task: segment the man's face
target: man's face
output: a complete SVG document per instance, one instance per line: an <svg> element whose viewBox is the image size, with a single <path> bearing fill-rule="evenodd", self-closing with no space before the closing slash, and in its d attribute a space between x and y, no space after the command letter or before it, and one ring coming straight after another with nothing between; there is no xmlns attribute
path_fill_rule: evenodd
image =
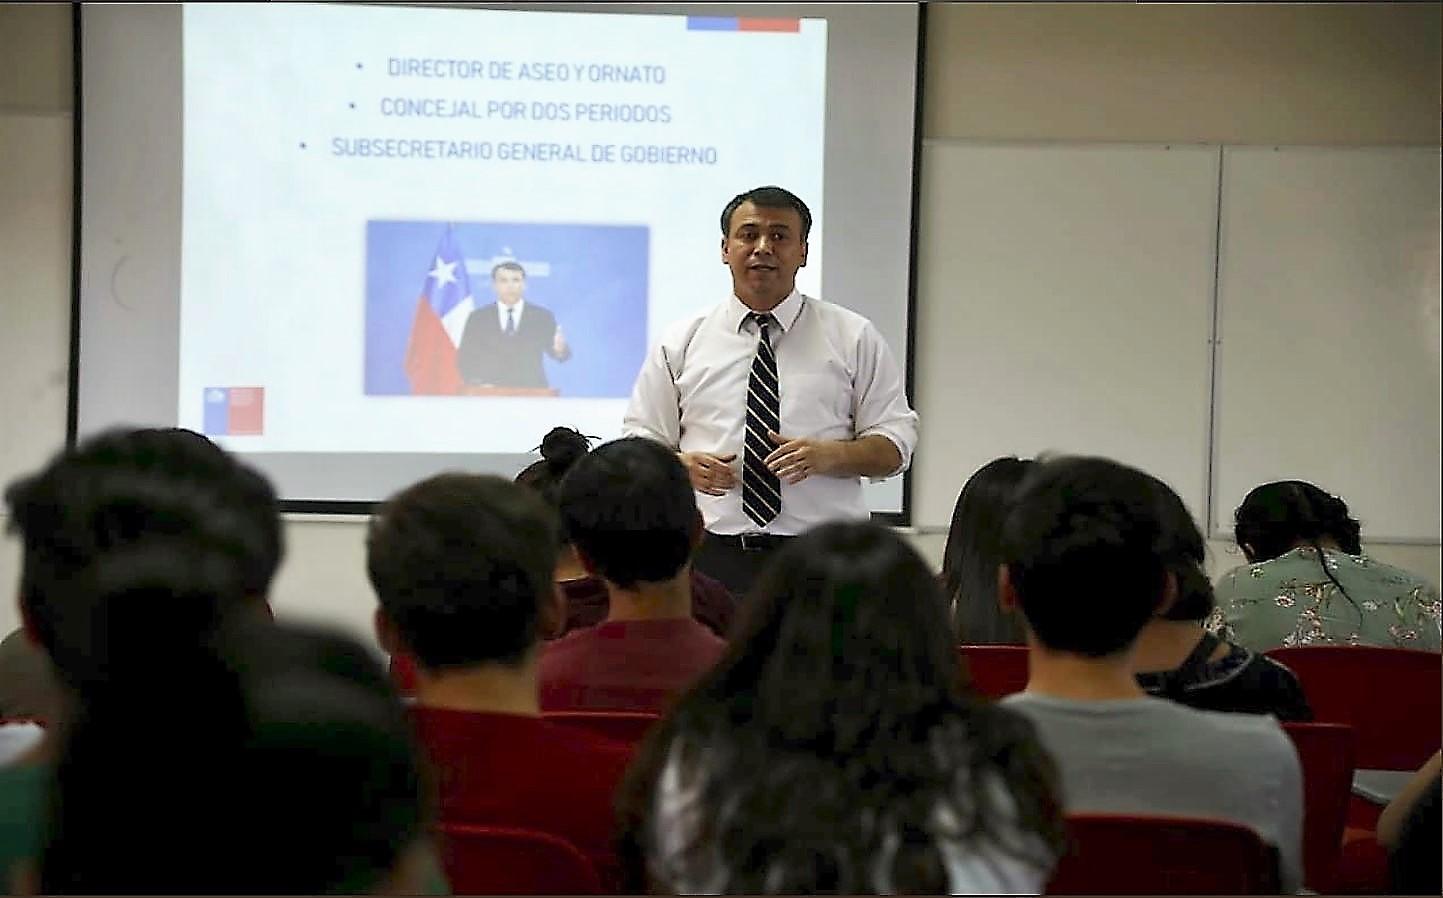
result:
<svg viewBox="0 0 1443 898"><path fill-rule="evenodd" d="M722 241L722 259L731 268L736 295L750 306L763 310L772 308L793 290L797 270L806 264L807 244L802 235L802 224L798 211L789 207L778 208L758 207L748 200L732 213L728 234Z"/></svg>
<svg viewBox="0 0 1443 898"><path fill-rule="evenodd" d="M523 273L512 269L499 269L493 277L493 287L500 303L508 306L513 305L523 297L525 282L525 277Z"/></svg>

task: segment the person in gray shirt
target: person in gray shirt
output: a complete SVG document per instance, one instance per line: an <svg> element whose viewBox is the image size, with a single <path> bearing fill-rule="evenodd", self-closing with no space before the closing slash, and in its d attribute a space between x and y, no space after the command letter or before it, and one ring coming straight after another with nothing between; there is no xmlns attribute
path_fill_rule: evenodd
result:
<svg viewBox="0 0 1443 898"><path fill-rule="evenodd" d="M1176 525L1181 500L1165 483L1137 470L1100 458L1059 457L1039 463L1022 482L1003 525L1003 564L999 573L999 599L1008 609L1020 609L1026 624L1030 664L1028 688L1003 702L1030 719L1059 766L1064 807L1070 813L1156 814L1229 820L1249 826L1278 851L1280 880L1285 892L1295 892L1301 884L1302 781L1298 758L1290 740L1272 716L1201 711L1145 694L1134 677L1133 657L1138 634L1150 618L1178 598L1174 562L1184 537Z"/></svg>

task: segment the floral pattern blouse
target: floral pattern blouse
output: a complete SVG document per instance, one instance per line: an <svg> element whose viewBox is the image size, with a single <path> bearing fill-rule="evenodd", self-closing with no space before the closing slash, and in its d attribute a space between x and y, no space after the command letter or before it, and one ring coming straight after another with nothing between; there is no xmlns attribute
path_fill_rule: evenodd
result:
<svg viewBox="0 0 1443 898"><path fill-rule="evenodd" d="M1317 550L1304 545L1269 561L1240 566L1224 574L1216 586L1216 609L1208 622L1209 630L1255 651L1302 645L1359 645L1440 652L1440 595L1437 588L1409 572L1362 555L1353 556L1340 551L1323 549L1321 561Z"/></svg>

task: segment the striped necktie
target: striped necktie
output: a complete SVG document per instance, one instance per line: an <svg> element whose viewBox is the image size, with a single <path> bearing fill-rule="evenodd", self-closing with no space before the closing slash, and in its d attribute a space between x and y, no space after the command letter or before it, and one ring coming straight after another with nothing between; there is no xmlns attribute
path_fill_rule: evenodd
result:
<svg viewBox="0 0 1443 898"><path fill-rule="evenodd" d="M780 432L779 386L776 360L770 337L770 327L777 323L770 314L752 314L748 316L758 327L759 337L748 384L744 462L742 482L742 499L744 511L759 527L763 527L777 517L781 509L781 485L778 476L766 468L764 461L775 447L768 437L768 432Z"/></svg>

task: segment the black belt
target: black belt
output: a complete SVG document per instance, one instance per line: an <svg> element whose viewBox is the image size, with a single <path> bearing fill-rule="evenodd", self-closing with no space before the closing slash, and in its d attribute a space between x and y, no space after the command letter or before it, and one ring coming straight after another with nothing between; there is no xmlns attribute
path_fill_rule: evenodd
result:
<svg viewBox="0 0 1443 898"><path fill-rule="evenodd" d="M707 540L713 540L722 545L741 549L745 551L771 551L782 547L795 536L763 533L747 533L731 535L716 534L708 531L706 536Z"/></svg>

